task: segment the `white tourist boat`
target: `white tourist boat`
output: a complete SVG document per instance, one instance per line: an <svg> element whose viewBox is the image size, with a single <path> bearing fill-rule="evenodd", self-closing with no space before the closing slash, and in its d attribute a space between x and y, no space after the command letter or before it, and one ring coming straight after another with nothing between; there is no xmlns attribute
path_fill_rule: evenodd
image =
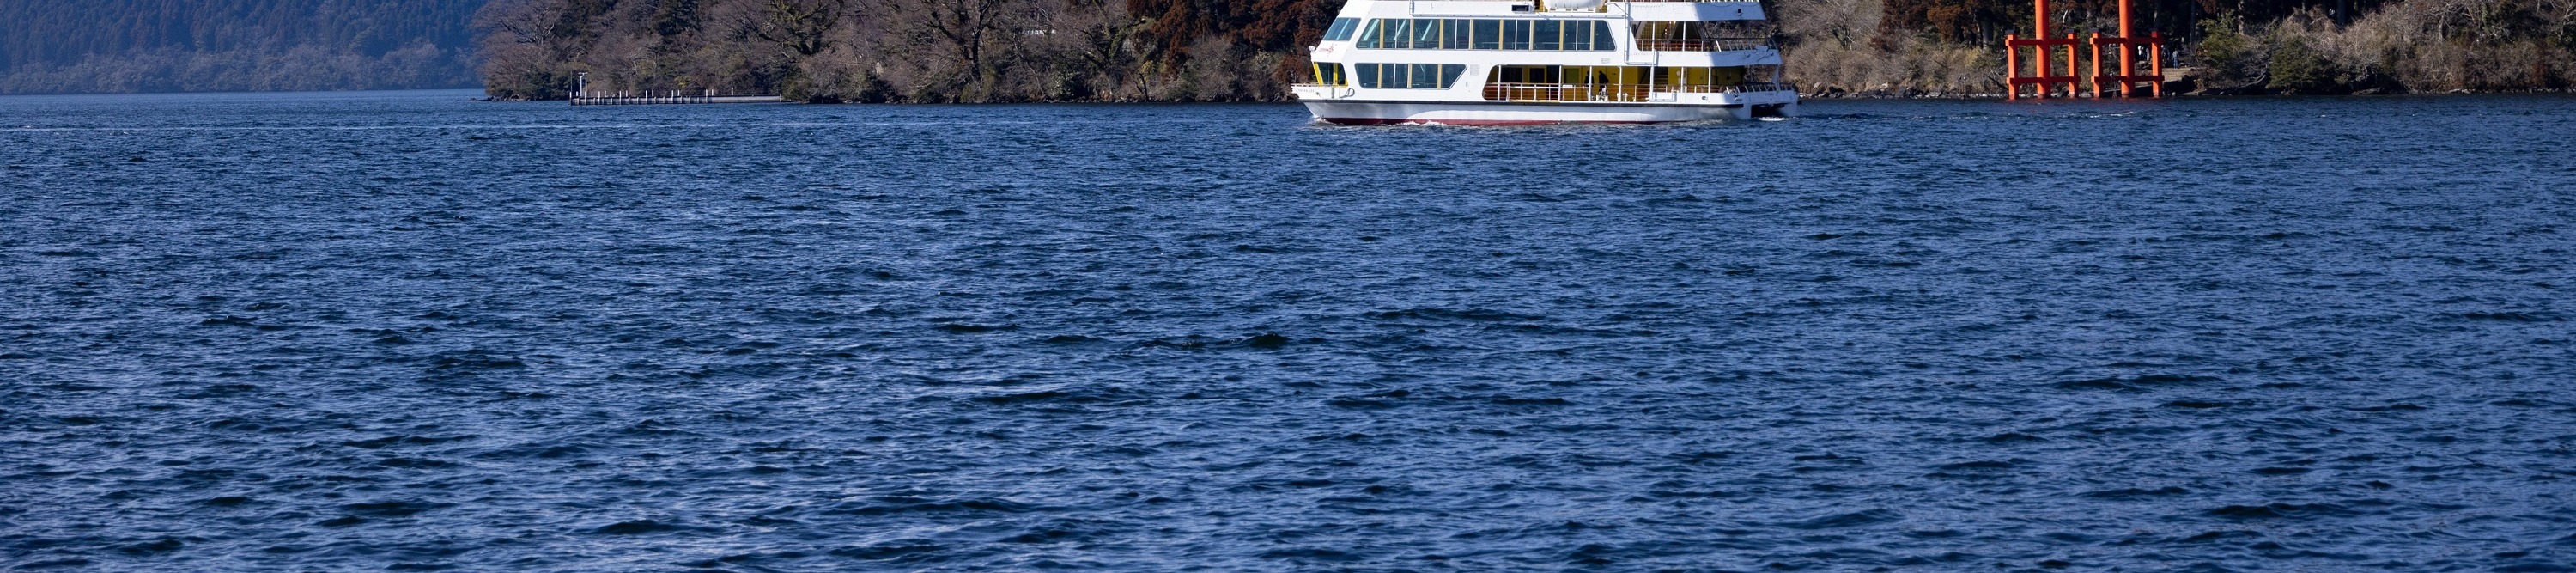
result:
<svg viewBox="0 0 2576 573"><path fill-rule="evenodd" d="M1451 125L1500 125L1573 122L1649 123L1793 116L1799 99L1793 88L1779 81L1781 58L1758 1L1458 0L1349 0L1318 45L1310 48L1314 83L1296 85L1293 91L1319 121L1341 124L1433 123Z"/></svg>

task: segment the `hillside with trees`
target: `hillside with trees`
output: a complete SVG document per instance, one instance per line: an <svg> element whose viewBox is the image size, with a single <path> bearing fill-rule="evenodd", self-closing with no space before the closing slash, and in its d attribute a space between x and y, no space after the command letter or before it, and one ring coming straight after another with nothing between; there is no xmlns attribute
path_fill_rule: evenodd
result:
<svg viewBox="0 0 2576 573"><path fill-rule="evenodd" d="M782 94L807 101L993 101L1278 100L1305 72L1302 47L1317 39L1342 0L489 0L286 0L0 0L0 93L392 89L483 85L498 98L561 98L577 73L589 72L596 85L633 90L713 89ZM2194 68L2189 87L2207 93L2384 93L2566 89L2576 82L2576 0L2134 0L2140 25L2175 38L2171 63ZM1789 58L1789 77L1808 94L1964 96L2000 92L2002 37L2029 28L2028 0L1766 0ZM2111 31L2115 0L2054 0L2059 31Z"/></svg>
<svg viewBox="0 0 2576 573"><path fill-rule="evenodd" d="M0 93L60 93L386 89L478 86L472 49L476 36L468 24L485 0L0 0Z"/></svg>
<svg viewBox="0 0 2576 573"><path fill-rule="evenodd" d="M781 94L810 101L1255 100L1279 100L1302 65L1296 46L1317 40L1339 2L1319 0L874 0L495 0L476 21L488 34L483 45L486 87L495 97L562 98L575 73L588 72L595 86L629 90L712 89Z"/></svg>
<svg viewBox="0 0 2576 573"><path fill-rule="evenodd" d="M1337 0L496 0L479 15L489 93L508 98L561 98L575 73L588 72L596 85L629 90L719 89L820 101L1278 100L1306 73L1301 47L1315 42L1341 2ZM2196 68L2188 85L2204 93L2380 93L2564 89L2576 75L2576 0L2135 0L2139 31L2157 30L2174 39L2172 63ZM1789 58L1790 78L1809 94L1965 96L2000 93L2003 37L2029 28L2031 13L2027 0L1767 0ZM2060 32L2114 31L2117 0L2059 0L2051 6Z"/></svg>
<svg viewBox="0 0 2576 573"><path fill-rule="evenodd" d="M2193 67L2186 88L2217 94L2312 94L2564 90L2576 79L2576 0L2133 0L2139 34L2155 29L2172 39L2174 64ZM1790 68L1810 94L1840 92L1895 95L2000 93L2002 35L2030 28L2030 3L2023 0L1778 0L1779 16L1791 49ZM2116 0L2051 0L2053 32L2116 32Z"/></svg>

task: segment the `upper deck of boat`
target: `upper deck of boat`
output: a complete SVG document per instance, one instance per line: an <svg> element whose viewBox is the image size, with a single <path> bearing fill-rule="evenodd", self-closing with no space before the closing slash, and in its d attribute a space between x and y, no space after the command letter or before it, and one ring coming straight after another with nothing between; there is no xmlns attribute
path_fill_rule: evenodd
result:
<svg viewBox="0 0 2576 573"><path fill-rule="evenodd" d="M1764 20L1765 13L1760 2L1749 0L1624 0L1595 3L1582 9L1566 9L1546 0L1351 0L1339 16L1364 18L1445 17L1608 18L1635 21L1701 21Z"/></svg>

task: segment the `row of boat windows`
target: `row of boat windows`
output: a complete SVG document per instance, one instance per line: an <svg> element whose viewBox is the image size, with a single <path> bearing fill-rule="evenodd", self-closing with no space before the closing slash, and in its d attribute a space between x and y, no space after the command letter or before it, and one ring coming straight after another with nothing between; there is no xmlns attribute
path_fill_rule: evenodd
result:
<svg viewBox="0 0 2576 573"><path fill-rule="evenodd" d="M1431 64L1355 63L1351 65L1353 76L1348 83L1335 81L1341 72L1339 65L1318 64L1318 75L1320 82L1332 85L1356 85L1360 87L1378 89L1449 89L1462 76L1466 66L1459 64Z"/></svg>
<svg viewBox="0 0 2576 573"><path fill-rule="evenodd" d="M1380 19L1368 21L1364 29L1360 27L1357 19L1341 18L1328 28L1325 39L1329 41L1356 39L1356 47L1362 49L1430 49L1562 51L1610 51L1618 49L1610 24L1601 20L1469 19Z"/></svg>
<svg viewBox="0 0 2576 573"><path fill-rule="evenodd" d="M1636 85L1690 86L1695 85L1735 85L1744 82L1749 70L1744 67L1661 67L1605 66L1507 65L1495 67L1490 82L1501 84ZM1346 77L1343 65L1317 62L1313 67L1317 83L1330 86L1356 86L1377 89L1449 89L1464 74L1465 65L1444 64L1352 63ZM1760 73L1775 73L1775 66L1758 66Z"/></svg>

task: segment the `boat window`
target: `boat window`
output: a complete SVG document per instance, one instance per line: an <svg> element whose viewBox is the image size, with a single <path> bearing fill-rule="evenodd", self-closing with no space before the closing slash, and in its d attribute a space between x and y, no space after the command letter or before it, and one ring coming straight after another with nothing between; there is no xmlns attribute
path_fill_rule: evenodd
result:
<svg viewBox="0 0 2576 573"><path fill-rule="evenodd" d="M1443 20L1443 38L1441 44L1441 49L1470 49L1471 29L1469 20L1453 20Z"/></svg>
<svg viewBox="0 0 2576 573"><path fill-rule="evenodd" d="M1512 65L1498 67L1494 82L1509 84L1560 84L1562 76L1563 66L1530 66Z"/></svg>
<svg viewBox="0 0 2576 573"><path fill-rule="evenodd" d="M1454 85L1466 68L1460 64L1402 64L1352 63L1358 85L1365 88L1382 89L1446 89Z"/></svg>
<svg viewBox="0 0 2576 573"><path fill-rule="evenodd" d="M1619 48L1608 21L1599 20L1513 19L1385 19L1369 21L1357 35L1356 47L1364 49L1484 50L1613 51Z"/></svg>
<svg viewBox="0 0 2576 573"><path fill-rule="evenodd" d="M1716 51L1757 49L1769 45L1773 31L1764 22L1639 22L1632 24L1632 33L1640 49L1658 51Z"/></svg>
<svg viewBox="0 0 2576 573"><path fill-rule="evenodd" d="M1349 85L1348 78L1343 74L1344 70L1340 64L1334 63L1317 63L1313 65L1317 84L1332 86L1344 86Z"/></svg>
<svg viewBox="0 0 2576 573"><path fill-rule="evenodd" d="M1324 41L1342 41L1350 39L1354 32L1359 20L1355 18L1336 18L1325 33Z"/></svg>
<svg viewBox="0 0 2576 573"><path fill-rule="evenodd" d="M1362 68L1362 87L1375 88L1409 88L1407 77L1410 66L1405 64L1361 64ZM1376 74L1369 73L1373 67Z"/></svg>

